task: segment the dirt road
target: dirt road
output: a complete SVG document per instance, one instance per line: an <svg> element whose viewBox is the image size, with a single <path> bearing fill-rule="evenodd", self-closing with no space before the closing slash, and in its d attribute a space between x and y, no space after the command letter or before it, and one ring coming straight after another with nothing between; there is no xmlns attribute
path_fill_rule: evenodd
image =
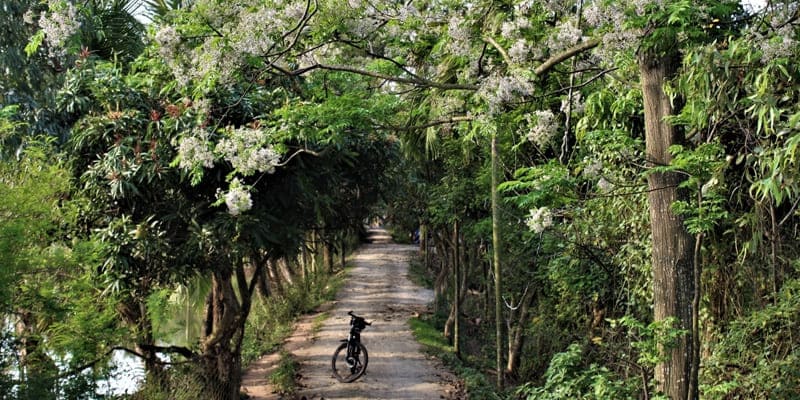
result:
<svg viewBox="0 0 800 400"><path fill-rule="evenodd" d="M364 245L350 262L355 267L348 273L349 279L340 291L336 301L328 312L329 317L313 338L309 338L308 321L299 325L296 333L284 346L300 364L297 398L320 399L444 399L456 398L453 376L441 366L440 362L423 354L412 336L408 323L409 317L424 311L433 298L432 292L412 284L407 278L408 262L415 250L414 246L392 244L378 238L375 243ZM362 340L369 352L369 364L365 375L353 383L340 383L332 377L330 366L331 357L340 340L346 338L349 330L347 312L352 311L374 323L362 332ZM266 365L255 365L245 376L243 388L255 399L279 399L259 377L268 372Z"/></svg>

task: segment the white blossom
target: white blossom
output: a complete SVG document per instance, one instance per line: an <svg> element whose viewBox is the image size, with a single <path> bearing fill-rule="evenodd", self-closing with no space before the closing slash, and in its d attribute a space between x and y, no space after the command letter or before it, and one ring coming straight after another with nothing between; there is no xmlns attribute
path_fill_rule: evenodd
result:
<svg viewBox="0 0 800 400"><path fill-rule="evenodd" d="M238 128L229 131L229 136L220 140L215 148L215 152L222 155L238 172L244 176L252 175L257 172L273 173L280 160L280 155L266 143L268 138L265 132L259 129L245 128Z"/></svg>
<svg viewBox="0 0 800 400"><path fill-rule="evenodd" d="M531 209L529 217L524 221L529 228L529 229L538 234L540 234L549 227L553 225L553 219L552 212L546 207L542 207L537 209Z"/></svg>
<svg viewBox="0 0 800 400"><path fill-rule="evenodd" d="M40 17L38 23L44 34L49 51L52 56L64 56L66 52L65 46L67 42L80 28L80 23L77 8L71 3L61 0L49 0L49 12L43 12Z"/></svg>
<svg viewBox="0 0 800 400"><path fill-rule="evenodd" d="M177 150L180 160L179 167L185 170L192 170L197 167L209 168L213 167L215 158L210 148L207 132L198 128L194 130L192 135L185 137L181 140Z"/></svg>
<svg viewBox="0 0 800 400"><path fill-rule="evenodd" d="M274 44L271 35L270 29L271 25L264 22L275 21L278 17L277 13L274 9L267 7L259 7L256 11L250 12L242 12L239 17L239 21L235 29L234 38L236 39L232 41L232 46L236 51L259 56L267 54Z"/></svg>
<svg viewBox="0 0 800 400"><path fill-rule="evenodd" d="M527 43L524 39L519 39L509 48L508 53L514 63L523 63L528 60L530 54L530 50Z"/></svg>
<svg viewBox="0 0 800 400"><path fill-rule="evenodd" d="M27 24L31 25L35 24L34 15L34 14L33 10L29 9L23 14L23 21Z"/></svg>
<svg viewBox="0 0 800 400"><path fill-rule="evenodd" d="M448 43L448 47L451 53L455 55L465 56L469 55L470 49L470 34L469 27L463 17L454 15L450 19L448 23L448 34L450 39Z"/></svg>
<svg viewBox="0 0 800 400"><path fill-rule="evenodd" d="M531 116L529 113L526 117L529 129L527 135L526 134L528 140L540 146L546 145L556 134L558 130L559 123L554 114L548 110L541 111L534 111Z"/></svg>
<svg viewBox="0 0 800 400"><path fill-rule="evenodd" d="M523 78L520 74L502 75L492 74L481 82L477 95L487 100L491 113L496 113L501 111L504 105L518 100L523 97L531 95L534 89L532 84Z"/></svg>
<svg viewBox="0 0 800 400"><path fill-rule="evenodd" d="M252 207L252 200L250 191L240 183L238 179L234 178L230 185L228 192L224 194L224 199L230 215L237 216L251 209Z"/></svg>
<svg viewBox="0 0 800 400"><path fill-rule="evenodd" d="M515 9L516 13L525 15L530 13L536 1L534 0L523 0L516 4Z"/></svg>
<svg viewBox="0 0 800 400"><path fill-rule="evenodd" d="M176 29L170 25L164 25L155 33L155 40L159 45L159 52L165 59L171 59L175 57L175 53L180 42L180 37Z"/></svg>
<svg viewBox="0 0 800 400"><path fill-rule="evenodd" d="M757 33L755 35L755 42L762 53L762 62L769 62L778 58L792 58L798 43L794 38L794 33L795 27L791 24L787 24L778 28L773 36L766 38Z"/></svg>
<svg viewBox="0 0 800 400"><path fill-rule="evenodd" d="M559 24L555 27L554 32L547 40L547 44L551 51L559 51L570 47L578 43L582 37L582 31L577 27L576 27L572 21Z"/></svg>

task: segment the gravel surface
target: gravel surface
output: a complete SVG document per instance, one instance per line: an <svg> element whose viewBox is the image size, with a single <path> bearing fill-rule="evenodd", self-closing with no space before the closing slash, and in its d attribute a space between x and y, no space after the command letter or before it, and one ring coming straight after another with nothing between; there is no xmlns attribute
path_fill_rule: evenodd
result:
<svg viewBox="0 0 800 400"><path fill-rule="evenodd" d="M408 262L416 250L415 246L392 244L381 230L372 231L374 239L373 243L362 246L349 262L354 266L348 273L348 280L340 291L336 301L328 307L328 317L318 332L312 333L310 316L299 322L295 333L284 345L284 349L292 353L300 366L297 378L298 391L295 398L316 399L445 399L463 398L456 393L455 378L438 361L424 354L412 335L408 322L409 318L424 312L433 300L433 291L415 286L407 278ZM349 331L349 310L373 323L362 332L361 338L369 353L369 361L366 373L354 383L340 383L332 376L330 363L332 355L341 340L346 338ZM273 355L271 361L269 356L253 365L246 373L243 382L243 390L255 400L283 398L272 392L264 378L278 358Z"/></svg>

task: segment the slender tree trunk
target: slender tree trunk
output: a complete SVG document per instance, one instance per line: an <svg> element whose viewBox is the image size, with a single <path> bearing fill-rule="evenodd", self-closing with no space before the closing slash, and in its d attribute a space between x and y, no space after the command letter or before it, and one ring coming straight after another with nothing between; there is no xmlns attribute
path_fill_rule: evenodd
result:
<svg viewBox="0 0 800 400"><path fill-rule="evenodd" d="M283 281L280 278L278 271L276 267L276 261L267 259L265 264L269 280L274 283L275 290L278 295L282 295L285 293L283 285Z"/></svg>
<svg viewBox="0 0 800 400"><path fill-rule="evenodd" d="M264 298L268 298L270 295L269 281L267 269L266 264L269 261L264 257L259 257L258 262L254 271L254 275L253 279L256 279L256 287L260 295Z"/></svg>
<svg viewBox="0 0 800 400"><path fill-rule="evenodd" d="M671 207L674 202L684 198L677 187L683 177L675 173L653 173L648 176L649 193L648 197L652 235L652 253L654 296L654 319L659 322L673 317L677 323L672 327L689 332L678 338L673 348L665 349L668 359L658 364L655 369L657 388L673 400L697 399L696 387L693 394L689 392L690 374L696 370L691 367L693 350L692 327L692 300L695 294L692 237L685 228L683 218L673 212ZM658 56L645 54L640 58L640 69L643 91L647 160L650 165L669 165L672 158L668 150L671 145L679 143L678 132L664 119L674 113L671 101L663 89L665 84L677 71L679 55Z"/></svg>
<svg viewBox="0 0 800 400"><path fill-rule="evenodd" d="M499 182L499 157L497 147L497 137L496 133L492 133L491 142L491 197L492 219L493 260L494 268L494 294L495 312L496 338L496 368L497 374L496 385L498 389L502 389L504 385L503 366L503 332L501 262L501 258L500 254L501 248L498 186Z"/></svg>
<svg viewBox="0 0 800 400"><path fill-rule="evenodd" d="M454 242L453 272L454 278L454 318L453 341L454 352L457 357L460 357L460 317L461 290L460 287L461 283L460 274L461 270L460 259L460 248L459 244L460 240L459 223L457 219L454 223L453 243Z"/></svg>
<svg viewBox="0 0 800 400"><path fill-rule="evenodd" d="M294 283L294 272L291 267L289 261L286 257L281 257L276 263L279 271L284 282L285 282L291 287Z"/></svg>
<svg viewBox="0 0 800 400"><path fill-rule="evenodd" d="M340 241L340 246L341 250L340 257L341 265L341 269L344 270L346 265L347 247L347 234L343 234L343 236Z"/></svg>
<svg viewBox="0 0 800 400"><path fill-rule="evenodd" d="M530 306L534 297L535 290L529 288L524 294L521 300L518 317L515 325L509 333L508 359L506 372L512 376L516 375L520 364L522 348L524 343L526 322L530 311Z"/></svg>
<svg viewBox="0 0 800 400"><path fill-rule="evenodd" d="M420 246L423 252L424 265L426 270L430 270L431 265L430 264L429 244L428 237L428 230L427 225L423 224L420 227Z"/></svg>

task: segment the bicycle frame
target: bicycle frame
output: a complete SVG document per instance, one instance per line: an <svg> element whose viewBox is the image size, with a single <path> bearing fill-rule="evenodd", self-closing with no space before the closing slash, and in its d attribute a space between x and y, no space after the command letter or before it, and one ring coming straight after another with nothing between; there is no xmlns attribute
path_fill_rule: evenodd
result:
<svg viewBox="0 0 800 400"><path fill-rule="evenodd" d="M364 374L368 364L368 353L366 347L360 342L360 334L363 329L372 324L365 321L365 319L354 314L351 311L347 314L351 316L350 324L351 328L347 339L341 339L341 343L334 353L331 363L334 375L339 381L346 383L352 382ZM340 358L341 354L345 358Z"/></svg>

